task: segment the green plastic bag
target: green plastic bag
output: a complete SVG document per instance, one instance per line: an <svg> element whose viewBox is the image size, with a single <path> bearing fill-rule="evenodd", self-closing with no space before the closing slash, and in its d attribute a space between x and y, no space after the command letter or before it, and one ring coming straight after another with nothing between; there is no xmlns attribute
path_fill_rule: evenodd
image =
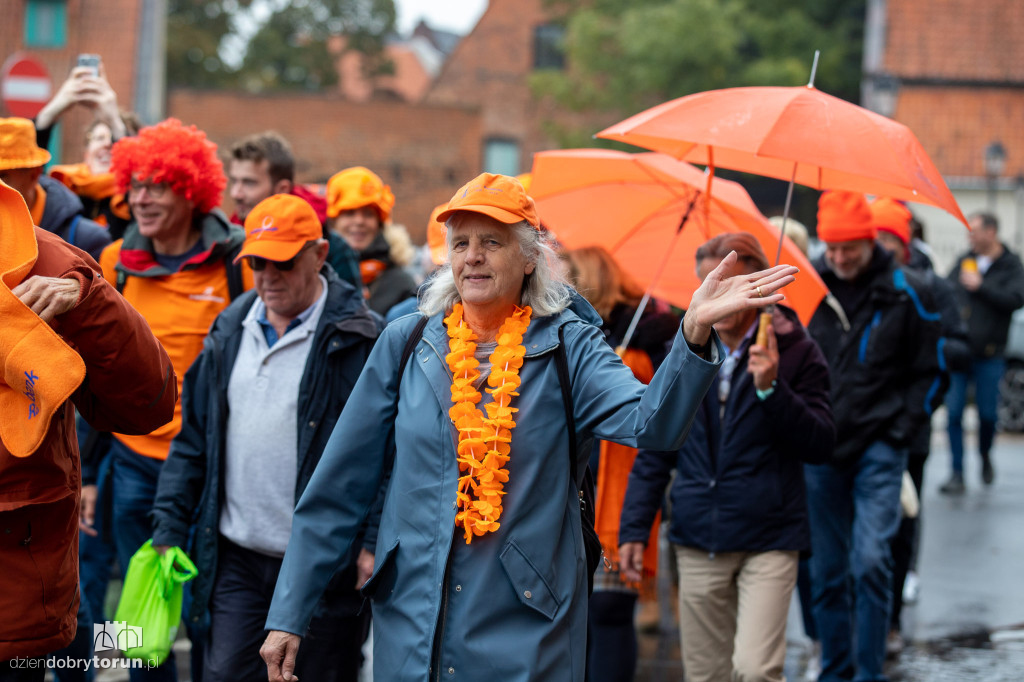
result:
<svg viewBox="0 0 1024 682"><path fill-rule="evenodd" d="M171 547L161 556L152 546L152 540L148 540L131 558L115 617L119 624L124 623L124 637L118 636L118 646L128 658L147 660L151 666L160 666L168 658L182 615L183 584L197 576L197 568L181 548Z"/></svg>

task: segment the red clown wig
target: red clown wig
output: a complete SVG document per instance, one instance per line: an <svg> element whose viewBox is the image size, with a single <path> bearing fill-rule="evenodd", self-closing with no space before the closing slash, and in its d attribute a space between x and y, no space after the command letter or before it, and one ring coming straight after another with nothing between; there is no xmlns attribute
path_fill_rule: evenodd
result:
<svg viewBox="0 0 1024 682"><path fill-rule="evenodd" d="M222 164L217 155L217 146L193 125L185 127L178 119L169 118L159 123L142 129L136 137L127 137L118 141L112 148L112 172L121 191L126 193L132 179L156 183L165 183L177 194L193 202L200 212L207 213L220 204L222 195L227 183Z"/></svg>

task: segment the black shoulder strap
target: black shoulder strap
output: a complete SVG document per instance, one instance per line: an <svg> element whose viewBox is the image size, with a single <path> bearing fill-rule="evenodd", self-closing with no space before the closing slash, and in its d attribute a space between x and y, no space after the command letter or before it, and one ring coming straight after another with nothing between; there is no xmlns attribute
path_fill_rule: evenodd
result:
<svg viewBox="0 0 1024 682"><path fill-rule="evenodd" d="M244 293L244 287L241 262L235 264L232 257L225 259L226 274L230 300L233 301Z"/></svg>
<svg viewBox="0 0 1024 682"><path fill-rule="evenodd" d="M421 316L420 320L418 321L406 343L401 357L396 385L396 396L404 374L405 368L418 342L422 337L423 331L429 319L427 316Z"/></svg>
<svg viewBox="0 0 1024 682"><path fill-rule="evenodd" d="M566 417L566 423L569 430L569 446L570 472L574 486L578 486L580 482L577 465L577 448L573 401L571 391L571 384L563 332L564 325L558 328L559 345L555 358Z"/></svg>
<svg viewBox="0 0 1024 682"><path fill-rule="evenodd" d="M116 274L116 278L115 287L118 293L123 294L125 285L127 278L127 273L121 270L117 270Z"/></svg>

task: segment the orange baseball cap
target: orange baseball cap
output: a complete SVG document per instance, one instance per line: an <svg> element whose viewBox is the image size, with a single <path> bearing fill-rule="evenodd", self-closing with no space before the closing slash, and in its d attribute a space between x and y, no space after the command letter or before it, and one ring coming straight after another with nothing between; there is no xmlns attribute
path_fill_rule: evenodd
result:
<svg viewBox="0 0 1024 682"><path fill-rule="evenodd" d="M365 167L358 166L345 169L332 176L327 182L327 215L331 218L337 217L343 211L352 210L366 206L374 206L383 222L389 219L395 203L395 198L389 186L384 184L380 177Z"/></svg>
<svg viewBox="0 0 1024 682"><path fill-rule="evenodd" d="M910 225L912 217L912 213L903 203L888 197L880 197L869 204L874 224L877 230L891 233L900 239L905 246L909 246L911 238L911 230Z"/></svg>
<svg viewBox="0 0 1024 682"><path fill-rule="evenodd" d="M524 221L537 228L541 228L534 200L527 194L519 180L513 177L487 173L483 173L462 187L448 203L446 208L435 217L438 221L444 223L457 211L469 211L483 214L508 225Z"/></svg>
<svg viewBox="0 0 1024 682"><path fill-rule="evenodd" d="M245 219L246 238L238 255L233 261L237 263L242 257L253 256L279 262L293 258L307 242L319 239L323 236L321 224L314 209L304 199L288 194L276 194L263 200L255 206Z"/></svg>
<svg viewBox="0 0 1024 682"><path fill-rule="evenodd" d="M48 151L39 147L36 142L36 132L34 124L31 120L24 118L12 117L10 118L0 118L0 170L41 167L51 160L51 155Z"/></svg>
<svg viewBox="0 0 1024 682"><path fill-rule="evenodd" d="M820 240L829 243L835 243L865 239L873 241L876 237L876 230L868 203L863 194L845 191L825 191L819 200L817 232Z"/></svg>

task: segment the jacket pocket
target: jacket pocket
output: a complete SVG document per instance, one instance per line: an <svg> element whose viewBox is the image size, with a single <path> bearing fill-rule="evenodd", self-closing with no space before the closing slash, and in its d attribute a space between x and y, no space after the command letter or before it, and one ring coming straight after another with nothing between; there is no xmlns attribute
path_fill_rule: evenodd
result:
<svg viewBox="0 0 1024 682"><path fill-rule="evenodd" d="M514 540L510 540L500 554L501 563L517 596L522 603L541 614L549 620L553 620L561 602L550 588L547 582L527 556L523 553Z"/></svg>
<svg viewBox="0 0 1024 682"><path fill-rule="evenodd" d="M395 573L394 564L396 560L396 554L400 541L397 537L391 546L382 556L378 553L375 558L374 571L360 591L363 597L376 601L386 599L393 591L395 583Z"/></svg>

